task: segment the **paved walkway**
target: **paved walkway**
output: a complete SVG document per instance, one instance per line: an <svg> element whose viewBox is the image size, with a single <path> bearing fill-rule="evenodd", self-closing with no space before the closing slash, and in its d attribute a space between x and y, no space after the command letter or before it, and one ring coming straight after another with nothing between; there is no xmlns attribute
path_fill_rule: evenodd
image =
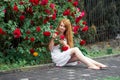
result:
<svg viewBox="0 0 120 80"><path fill-rule="evenodd" d="M112 57L109 57L97 59L96 60L103 63L108 65L109 67L108 69L102 70L93 70L87 69L85 65L81 64L80 64L76 66L69 66L60 68L56 67L47 68L43 69L39 68L40 67L27 71L16 72L4 73L0 73L0 80L101 80L101 78L105 78L106 77L111 76L115 77L120 76L120 55Z"/></svg>

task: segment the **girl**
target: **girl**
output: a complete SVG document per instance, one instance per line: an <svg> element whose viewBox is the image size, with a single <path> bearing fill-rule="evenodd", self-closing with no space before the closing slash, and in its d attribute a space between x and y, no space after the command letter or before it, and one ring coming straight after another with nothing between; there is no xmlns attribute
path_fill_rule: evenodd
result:
<svg viewBox="0 0 120 80"><path fill-rule="evenodd" d="M72 31L72 27L70 21L67 19L62 19L58 25L57 29L56 29L58 33L59 34L54 33L52 36L52 40L51 38L49 45L49 48L51 52L51 56L53 61L56 65L57 66L64 66L69 63L77 61L81 61L82 62L88 66L88 68L93 69L99 70L99 69L107 67L107 66L94 60L87 57L83 55L81 51L80 51L78 47L74 47L73 40ZM60 35L65 35L65 39L63 40L59 40L59 42L60 44L57 45L56 46L54 40L55 40L57 36L58 36ZM60 47L60 45L61 44L65 46L67 46L69 49L65 51L61 52Z"/></svg>

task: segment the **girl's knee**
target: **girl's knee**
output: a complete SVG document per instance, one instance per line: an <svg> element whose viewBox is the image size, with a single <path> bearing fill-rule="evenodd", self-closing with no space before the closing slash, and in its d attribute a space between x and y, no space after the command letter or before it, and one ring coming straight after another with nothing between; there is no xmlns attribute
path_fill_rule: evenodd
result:
<svg viewBox="0 0 120 80"><path fill-rule="evenodd" d="M79 51L79 48L77 47L71 48L72 50L71 49L71 54L74 54Z"/></svg>
<svg viewBox="0 0 120 80"><path fill-rule="evenodd" d="M75 52L79 50L79 48L78 47L74 47L73 49L72 47L72 52Z"/></svg>
<svg viewBox="0 0 120 80"><path fill-rule="evenodd" d="M80 49L78 47L74 47L75 52L76 51Z"/></svg>

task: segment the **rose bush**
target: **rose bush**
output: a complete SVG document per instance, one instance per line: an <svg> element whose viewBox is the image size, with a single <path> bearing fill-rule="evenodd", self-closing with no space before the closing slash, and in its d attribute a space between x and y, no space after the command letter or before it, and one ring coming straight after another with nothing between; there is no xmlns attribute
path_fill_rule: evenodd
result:
<svg viewBox="0 0 120 80"><path fill-rule="evenodd" d="M26 61L26 64L37 64L42 62L51 61L50 54L50 52L47 47L52 34L52 33L56 32L54 30L57 26L59 22L62 18L66 18L70 19L71 23L72 23L73 29L74 38L78 38L76 39L75 40L75 46L81 47L80 46L80 41L82 40L80 35L79 32L86 32L88 29L87 23L83 20L83 18L85 15L85 11L84 11L79 8L78 7L78 0L34 0L5 0L1 2L0 3L0 63L12 63L22 61Z"/></svg>

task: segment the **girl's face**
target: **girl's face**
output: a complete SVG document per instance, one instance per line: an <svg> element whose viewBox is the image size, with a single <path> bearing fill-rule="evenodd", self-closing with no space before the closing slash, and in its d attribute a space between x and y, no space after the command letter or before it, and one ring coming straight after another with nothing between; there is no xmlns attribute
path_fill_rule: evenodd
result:
<svg viewBox="0 0 120 80"><path fill-rule="evenodd" d="M64 33L66 29L64 24L65 23L61 22L58 28L58 30L62 33Z"/></svg>

